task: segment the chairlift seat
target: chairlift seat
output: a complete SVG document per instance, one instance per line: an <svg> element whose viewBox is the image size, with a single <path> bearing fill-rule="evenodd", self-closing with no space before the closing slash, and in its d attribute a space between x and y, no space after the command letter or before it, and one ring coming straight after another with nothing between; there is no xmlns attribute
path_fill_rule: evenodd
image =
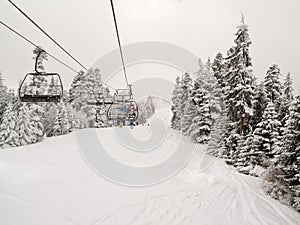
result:
<svg viewBox="0 0 300 225"><path fill-rule="evenodd" d="M31 103L42 102L53 102L55 103L60 102L61 98L61 95L24 95L19 97L21 102L27 102Z"/></svg>

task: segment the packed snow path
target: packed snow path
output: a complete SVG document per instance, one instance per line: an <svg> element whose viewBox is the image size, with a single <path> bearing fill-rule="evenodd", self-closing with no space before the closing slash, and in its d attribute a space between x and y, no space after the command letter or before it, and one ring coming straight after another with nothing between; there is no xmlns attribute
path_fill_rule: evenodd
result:
<svg viewBox="0 0 300 225"><path fill-rule="evenodd" d="M183 225L187 224L198 225L220 225L228 224L232 225L251 224L273 225L277 224L288 225L295 225L300 224L300 214L294 210L272 199L264 194L261 188L259 179L237 173L233 168L227 166L223 161L204 154L205 146L199 146L195 155L182 171L167 181L153 186L135 188L118 185L107 180L98 175L88 166L78 150L74 133L68 135L46 139L43 143L12 149L0 150L0 225L7 225L59 225L63 224L92 225L144 225L148 224L161 225ZM133 154L120 156L115 148L110 154L132 163L150 163L145 158L133 158ZM105 143L118 143L114 135L109 135L111 129L96 130L99 137L105 137ZM136 136L149 134L149 126L141 126L134 130ZM161 110L155 116L167 121L170 111ZM174 131L169 131L170 138L177 139L180 134ZM156 156L152 154L151 160L157 160Z"/></svg>

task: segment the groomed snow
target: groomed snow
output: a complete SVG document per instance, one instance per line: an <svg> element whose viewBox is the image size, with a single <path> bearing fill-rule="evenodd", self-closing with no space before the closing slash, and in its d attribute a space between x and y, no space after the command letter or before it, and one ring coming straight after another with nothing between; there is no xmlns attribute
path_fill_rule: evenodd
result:
<svg viewBox="0 0 300 225"><path fill-rule="evenodd" d="M300 214L294 210L272 199L264 194L260 185L260 179L240 174L220 160L204 154L205 146L199 146L195 155L184 169L168 181L154 186L135 188L123 186L110 182L97 175L84 161L77 147L74 134L46 139L41 143L23 147L1 150L0 155L0 225L57 225L66 224L89 225L151 225L183 225L187 224L200 225L227 225L249 225L253 224L274 225L278 224L287 225L295 225L300 224ZM107 129L97 129L98 136L104 135L107 143L116 143L115 135L107 136ZM166 121L169 119L170 111L162 108L153 118L158 117ZM139 126L136 135L149 134L149 126ZM174 131L169 131L175 136L180 134Z"/></svg>

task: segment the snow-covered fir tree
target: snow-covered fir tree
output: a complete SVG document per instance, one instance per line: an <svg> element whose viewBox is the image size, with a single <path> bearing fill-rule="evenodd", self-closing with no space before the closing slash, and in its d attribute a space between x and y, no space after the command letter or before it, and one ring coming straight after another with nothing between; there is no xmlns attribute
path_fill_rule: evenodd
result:
<svg viewBox="0 0 300 225"><path fill-rule="evenodd" d="M269 102L263 115L260 123L258 123L256 128L254 132L254 139L252 149L254 151L256 159L255 163L265 168L269 167L272 162L274 158L278 157L280 154L279 148L280 144L279 134L280 132L281 124L279 120L278 115L272 102Z"/></svg>
<svg viewBox="0 0 300 225"><path fill-rule="evenodd" d="M70 116L71 116L68 109L66 105L62 100L57 106L57 111L56 116L54 122L54 124L50 133L50 136L55 136L62 135L66 134L70 132L72 128L72 122Z"/></svg>
<svg viewBox="0 0 300 225"><path fill-rule="evenodd" d="M149 95L147 98L143 99L138 102L138 116L137 120L138 124L143 124L147 122L147 119L151 117L155 112L155 108L153 100L153 97Z"/></svg>
<svg viewBox="0 0 300 225"><path fill-rule="evenodd" d="M10 88L7 93L7 102L10 103L15 103L17 101L17 97L15 93L14 89Z"/></svg>
<svg viewBox="0 0 300 225"><path fill-rule="evenodd" d="M190 97L189 103L191 99L193 106L193 110L195 111L191 111L191 115L192 119L190 128L189 129L189 133L190 137L198 143L208 143L211 129L211 123L212 123L210 111L210 106L208 97L205 90L203 90L198 82L196 82L195 81L193 94Z"/></svg>
<svg viewBox="0 0 300 225"><path fill-rule="evenodd" d="M242 21L238 28L235 41L235 46L228 51L226 61L226 69L225 80L226 84L225 91L225 104L229 123L227 126L227 133L228 137L225 138L224 143L227 150L224 152L228 158L228 163L233 164L236 162L232 159L239 157L233 155L239 153L235 151L242 136L246 136L252 132L251 121L253 114L253 104L255 83L255 79L253 75L251 58L249 52L249 47L251 43L248 31L248 27L244 22L243 18Z"/></svg>
<svg viewBox="0 0 300 225"><path fill-rule="evenodd" d="M32 143L35 143L41 141L44 135L44 127L42 121L43 116L44 118L44 111L43 107L36 104L30 104L29 109L30 121L31 125Z"/></svg>
<svg viewBox="0 0 300 225"><path fill-rule="evenodd" d="M281 75L279 66L275 64L272 64L267 71L266 75L264 79L264 84L266 96L268 100L269 101L275 104L275 108L280 118L281 119L282 119L281 110L280 112L282 100L282 85L280 81L280 77Z"/></svg>
<svg viewBox="0 0 300 225"><path fill-rule="evenodd" d="M222 113L223 103L221 99L222 94L222 90L218 83L217 79L214 75L214 73L210 59L208 59L206 63L202 66L201 65L199 70L196 74L196 82L198 82L208 98L210 110L210 115L212 120L211 123L213 126L218 116ZM199 65L201 63L200 59L199 61Z"/></svg>
<svg viewBox="0 0 300 225"><path fill-rule="evenodd" d="M194 103L193 106L189 100L193 87L193 81L191 77L188 73L185 73L183 76L181 83L182 91L182 95L180 107L179 111L183 113L180 116L180 129L184 132L182 133L187 134L190 127L192 123L193 116L192 115L194 112L195 110Z"/></svg>
<svg viewBox="0 0 300 225"><path fill-rule="evenodd" d="M198 113L196 105L194 100L196 92L194 88L188 91L188 96L185 103L185 107L183 112L182 121L182 133L187 136L188 136L191 134L192 130L193 120Z"/></svg>
<svg viewBox="0 0 300 225"><path fill-rule="evenodd" d="M34 128L33 125L30 120L30 111L28 107L25 103L21 103L16 120L15 131L17 132L19 139L20 146L21 145L25 145L29 144L34 143L35 137L35 136L33 133Z"/></svg>
<svg viewBox="0 0 300 225"><path fill-rule="evenodd" d="M15 147L20 145L19 140L19 136L17 132L15 131L16 121L16 113L13 109L13 107L12 103L8 103L8 104L4 111L3 116L2 122L0 126L0 148L4 148Z"/></svg>
<svg viewBox="0 0 300 225"><path fill-rule="evenodd" d="M173 91L172 94L172 111L173 115L171 121L171 127L174 129L179 130L180 128L181 121L180 120L181 117L183 112L182 111L182 90L180 77L177 77L175 82L175 86Z"/></svg>
<svg viewBox="0 0 300 225"><path fill-rule="evenodd" d="M107 92L107 88L104 87L101 80L101 75L99 69L90 69L86 74L82 75L81 73L77 75L74 79L69 92L71 104L74 110L74 117L76 121L75 125L77 128L94 127L98 127L97 118L97 106L103 99L101 98L105 95L110 95ZM105 120L105 125L107 122ZM101 126L103 127L103 123Z"/></svg>
<svg viewBox="0 0 300 225"><path fill-rule="evenodd" d="M300 197L300 173L299 175L300 167L300 96L296 96L292 104L286 126L287 126L284 133L283 144L281 148L282 152L280 156L275 162L269 169L267 174L265 178L265 188L266 192L276 199L278 199L282 202L295 208L300 211L299 199Z"/></svg>
<svg viewBox="0 0 300 225"><path fill-rule="evenodd" d="M220 157L222 158L224 154L225 150L224 145L224 139L226 136L226 126L228 123L227 116L224 110L216 119L215 122L211 127L210 136L208 143L207 153L214 156Z"/></svg>
<svg viewBox="0 0 300 225"><path fill-rule="evenodd" d="M70 102L73 102L73 100L79 98L80 90L84 73L83 71L79 71L77 75L74 78L71 84L71 88L69 90L69 98ZM80 108L80 104L78 107L76 104L72 103L74 108L78 110Z"/></svg>
<svg viewBox="0 0 300 225"><path fill-rule="evenodd" d="M289 108L293 99L293 84L290 73L288 73L285 78L283 85L283 89L282 92L283 93L281 106L282 120L282 125L285 126L287 120L289 115ZM282 134L284 131L284 126L282 129Z"/></svg>
<svg viewBox="0 0 300 225"><path fill-rule="evenodd" d="M44 127L44 132L48 138L49 137L51 136L53 135L51 135L54 124L55 124L55 120L57 116L57 111L58 111L56 103L48 103L43 105L44 111L44 113L42 119L42 123Z"/></svg>
<svg viewBox="0 0 300 225"><path fill-rule="evenodd" d="M267 106L267 101L266 94L265 92L263 83L258 84L255 89L255 94L253 104L253 111L252 124L253 130L256 128L257 124L261 122L262 118L262 116Z"/></svg>
<svg viewBox="0 0 300 225"><path fill-rule="evenodd" d="M1 123L3 112L4 114L5 109L7 105L8 96L7 95L7 87L4 85L3 80L2 74L0 70L0 121Z"/></svg>
<svg viewBox="0 0 300 225"><path fill-rule="evenodd" d="M224 77L225 73L225 60L222 53L218 53L215 58L213 62L211 68L212 66L213 73L217 80L219 88L223 91L223 88L224 90L226 84L225 83Z"/></svg>

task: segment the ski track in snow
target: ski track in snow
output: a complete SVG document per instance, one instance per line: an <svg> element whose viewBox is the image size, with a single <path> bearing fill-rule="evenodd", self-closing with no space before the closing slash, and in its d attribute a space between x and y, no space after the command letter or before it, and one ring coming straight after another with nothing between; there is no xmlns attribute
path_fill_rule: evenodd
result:
<svg viewBox="0 0 300 225"><path fill-rule="evenodd" d="M74 135L69 135L47 139L41 143L34 145L0 151L0 225L18 225L17 221L22 220L22 225L37 225L41 224L38 218L43 219L43 224L60 225L69 224L92 225L222 225L250 225L254 224L269 225L300 225L300 214L295 211L264 194L260 184L260 179L240 174L221 160L204 154L205 146L198 145L196 154L183 170L170 180L158 185L142 188L132 188L120 186L109 182L98 176L86 165L74 143ZM170 110L162 109L157 111L153 118L161 118L166 121L170 116ZM150 132L147 127L139 127L141 131L145 128L145 134ZM176 137L178 133L171 131L170 136ZM97 130L97 131L101 138L101 130Z"/></svg>

